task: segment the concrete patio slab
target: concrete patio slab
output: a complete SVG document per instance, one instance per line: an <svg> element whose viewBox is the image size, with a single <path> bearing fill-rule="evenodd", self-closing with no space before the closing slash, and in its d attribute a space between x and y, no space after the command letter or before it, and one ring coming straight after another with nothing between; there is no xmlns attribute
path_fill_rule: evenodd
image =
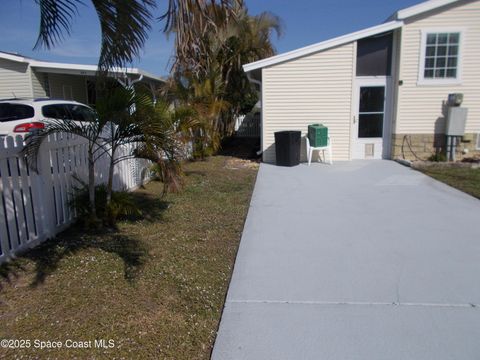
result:
<svg viewBox="0 0 480 360"><path fill-rule="evenodd" d="M355 161L329 165L318 164L285 168L262 164L258 176L242 238L212 359L476 359L480 353L480 287L477 282L480 271L480 201L417 172L390 161Z"/></svg>

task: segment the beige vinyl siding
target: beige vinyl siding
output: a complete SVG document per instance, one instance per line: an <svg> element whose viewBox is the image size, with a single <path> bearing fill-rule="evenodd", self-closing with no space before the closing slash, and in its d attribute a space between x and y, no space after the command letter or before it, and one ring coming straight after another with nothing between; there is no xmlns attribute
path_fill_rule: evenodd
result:
<svg viewBox="0 0 480 360"><path fill-rule="evenodd" d="M36 98L40 97L44 97L46 96L46 92L44 88L45 81L44 80L46 74L43 73L39 73L34 70L31 71L32 80L33 96Z"/></svg>
<svg viewBox="0 0 480 360"><path fill-rule="evenodd" d="M348 160L350 156L350 128L352 88L354 59L354 43L344 45L266 68L262 70L263 144L263 161L268 162L275 162L274 132L285 130L301 130L304 136L308 125L314 123L321 123L327 126L332 139L334 160ZM302 140L302 160L305 160L304 142Z"/></svg>
<svg viewBox="0 0 480 360"><path fill-rule="evenodd" d="M83 76L69 75L48 73L49 78L51 97L63 99L64 98L63 89L63 85L68 85L72 86L72 91L73 99L80 102L85 103L87 102L86 85L85 77Z"/></svg>
<svg viewBox="0 0 480 360"><path fill-rule="evenodd" d="M445 129L445 122L442 107L449 93L459 92L464 94L464 106L469 108L469 113L466 132L480 132L480 0L460 5L443 8L439 11L429 13L422 17L415 18L405 24L402 30L402 44L400 74L399 79L403 81L403 85L399 87L396 128L395 132L401 134L416 134L443 133ZM461 71L462 85L417 85L420 61L421 39L421 30L429 29L458 28L465 30L461 51L462 64Z"/></svg>
<svg viewBox="0 0 480 360"><path fill-rule="evenodd" d="M32 89L31 84L30 71L27 63L16 62L4 59L0 59L0 98L25 97L32 97Z"/></svg>

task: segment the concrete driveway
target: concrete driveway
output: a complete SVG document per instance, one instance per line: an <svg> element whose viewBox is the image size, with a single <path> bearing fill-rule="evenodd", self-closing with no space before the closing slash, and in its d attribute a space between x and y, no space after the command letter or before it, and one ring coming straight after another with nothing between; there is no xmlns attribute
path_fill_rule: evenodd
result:
<svg viewBox="0 0 480 360"><path fill-rule="evenodd" d="M329 165L316 164L285 168L262 164L258 176L212 358L216 360L233 359L383 359L480 359L480 201L417 172L390 161L354 161Z"/></svg>

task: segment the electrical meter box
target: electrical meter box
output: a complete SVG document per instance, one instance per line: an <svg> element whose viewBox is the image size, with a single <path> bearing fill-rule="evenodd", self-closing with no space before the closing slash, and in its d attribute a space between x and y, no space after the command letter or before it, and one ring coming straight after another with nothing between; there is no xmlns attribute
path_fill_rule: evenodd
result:
<svg viewBox="0 0 480 360"><path fill-rule="evenodd" d="M461 93L452 93L448 95L448 105L450 106L454 106L456 107L461 105L463 101L463 94Z"/></svg>
<svg viewBox="0 0 480 360"><path fill-rule="evenodd" d="M468 108L460 107L449 107L447 115L446 134L448 136L464 136L467 117L468 112Z"/></svg>

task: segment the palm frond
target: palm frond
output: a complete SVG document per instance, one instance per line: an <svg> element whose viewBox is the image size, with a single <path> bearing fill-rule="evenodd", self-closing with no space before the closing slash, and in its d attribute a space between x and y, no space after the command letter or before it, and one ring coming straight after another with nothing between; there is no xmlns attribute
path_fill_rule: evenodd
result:
<svg viewBox="0 0 480 360"><path fill-rule="evenodd" d="M63 40L65 33L70 36L71 30L71 24L73 19L78 13L78 5L85 5L81 0L34 0L40 6L40 25L39 34L34 49L42 47L49 49Z"/></svg>
<svg viewBox="0 0 480 360"><path fill-rule="evenodd" d="M175 73L185 69L193 70L197 75L208 69L202 60L208 61L209 50L208 45L203 39L207 37L212 33L217 33L219 23L226 23L229 18L235 18L236 10L243 5L243 0L169 0L167 11L158 19L165 22L164 28L164 32L168 34L175 33L175 54L172 68Z"/></svg>
<svg viewBox="0 0 480 360"><path fill-rule="evenodd" d="M38 172L38 156L42 143L52 135L62 133L75 135L87 139L92 147L96 145L102 148L103 144L96 140L101 130L96 122L81 123L73 121L67 121L59 119L52 119L44 121L46 127L41 131L29 134L25 138L25 146L21 153L26 157L27 164L33 171Z"/></svg>
<svg viewBox="0 0 480 360"><path fill-rule="evenodd" d="M154 0L91 0L99 18L101 30L101 51L99 61L99 69L104 72L113 67L122 67L131 62L139 56L148 36L148 32L151 28L152 13L156 5ZM40 9L40 24L39 35L34 48L44 47L49 49L61 42L65 36L70 36L73 19L78 15L78 5L85 5L84 0L35 0Z"/></svg>
<svg viewBox="0 0 480 360"><path fill-rule="evenodd" d="M143 47L148 36L148 32L151 27L150 23L152 19L152 11L155 7L155 0L91 0L98 15L100 22L102 36L101 43L101 52L99 64L101 70L106 71L110 68L115 67L122 67L127 63L131 63L134 59L140 55L140 51Z"/></svg>

